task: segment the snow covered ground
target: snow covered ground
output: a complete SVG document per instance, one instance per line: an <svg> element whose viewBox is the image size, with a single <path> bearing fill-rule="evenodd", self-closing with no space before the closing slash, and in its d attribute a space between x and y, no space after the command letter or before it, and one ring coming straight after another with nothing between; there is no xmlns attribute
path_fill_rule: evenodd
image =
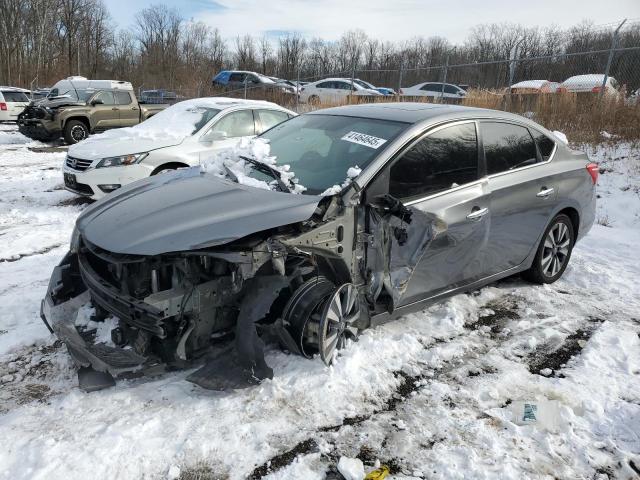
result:
<svg viewBox="0 0 640 480"><path fill-rule="evenodd" d="M115 388L89 394L79 391L68 355L43 326L37 313L52 269L65 252L74 220L85 204L62 189L60 167L65 151L24 139L12 126L0 125L0 443L0 479L168 478L199 479L227 478L314 479L335 478L340 457L359 458L367 471L380 462L391 469L390 479L525 478L638 478L640 468L640 147L603 144L589 154L601 163L599 223L577 247L564 278L550 286L533 286L518 279L509 279L470 294L460 295L422 312L368 332L343 352L334 367L271 350L266 359L275 369L275 378L257 387L232 393L208 392L183 380L189 371L154 378L120 382ZM522 422L526 404L536 406L536 422Z"/></svg>

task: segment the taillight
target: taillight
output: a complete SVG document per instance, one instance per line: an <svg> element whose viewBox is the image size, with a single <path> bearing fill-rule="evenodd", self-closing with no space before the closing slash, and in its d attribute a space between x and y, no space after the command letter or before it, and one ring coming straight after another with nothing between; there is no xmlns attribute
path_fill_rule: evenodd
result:
<svg viewBox="0 0 640 480"><path fill-rule="evenodd" d="M595 163L589 163L586 167L586 168L592 179L592 183L595 185L597 181L599 173L599 168L597 164Z"/></svg>
<svg viewBox="0 0 640 480"><path fill-rule="evenodd" d="M563 87L558 87L556 91L558 93L567 93L567 88Z"/></svg>
<svg viewBox="0 0 640 480"><path fill-rule="evenodd" d="M600 93L601 89L601 87L599 86L595 86L597 87L593 87L591 91L593 92L591 93Z"/></svg>
<svg viewBox="0 0 640 480"><path fill-rule="evenodd" d="M0 102L0 109L1 111L5 111L9 110L7 108L7 104L3 102Z"/></svg>

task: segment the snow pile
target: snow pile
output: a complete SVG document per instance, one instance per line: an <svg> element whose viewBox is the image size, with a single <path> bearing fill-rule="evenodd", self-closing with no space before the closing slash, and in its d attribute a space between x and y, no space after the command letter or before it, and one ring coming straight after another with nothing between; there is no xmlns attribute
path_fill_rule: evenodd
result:
<svg viewBox="0 0 640 480"><path fill-rule="evenodd" d="M322 196L327 196L339 194L342 190L350 185L351 181L357 177L361 173L361 169L357 166L351 167L347 170L347 176L344 182L340 185L334 185L330 187L320 194Z"/></svg>
<svg viewBox="0 0 640 480"><path fill-rule="evenodd" d="M294 194L298 194L303 192L307 189L299 183L289 165L278 165L275 156L270 155L270 145L266 139L258 138L243 138L237 143L231 147L214 151L209 158L205 159L201 164L201 171L210 173L223 178L228 176L227 168L235 176L240 184L268 190L277 190L278 183L274 180L269 182L256 179L249 175L255 166L239 157L250 158L266 165L278 171L282 180Z"/></svg>

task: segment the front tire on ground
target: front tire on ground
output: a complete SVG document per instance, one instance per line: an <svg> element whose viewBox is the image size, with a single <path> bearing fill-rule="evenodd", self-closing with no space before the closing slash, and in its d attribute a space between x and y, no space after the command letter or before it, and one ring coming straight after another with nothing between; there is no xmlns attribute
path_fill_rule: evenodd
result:
<svg viewBox="0 0 640 480"><path fill-rule="evenodd" d="M567 215L559 214L550 222L545 231L537 251L531 268L523 273L523 277L531 282L540 284L553 283L561 277L565 270L570 259L573 247L575 243L575 234L573 224L571 220Z"/></svg>
<svg viewBox="0 0 640 480"><path fill-rule="evenodd" d="M72 145L77 143L85 139L89 136L89 130L87 126L84 122L77 120L70 120L65 124L64 131L64 138L67 144Z"/></svg>

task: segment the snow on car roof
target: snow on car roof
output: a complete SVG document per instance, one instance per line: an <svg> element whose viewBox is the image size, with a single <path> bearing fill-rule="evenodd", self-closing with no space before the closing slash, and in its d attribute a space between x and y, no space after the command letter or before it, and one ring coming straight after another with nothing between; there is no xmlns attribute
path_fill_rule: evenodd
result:
<svg viewBox="0 0 640 480"><path fill-rule="evenodd" d="M562 84L563 86L567 86L587 83L599 86L601 85L604 79L604 74L585 74L583 75L579 75L573 76L565 80ZM608 78L614 78L609 76Z"/></svg>
<svg viewBox="0 0 640 480"><path fill-rule="evenodd" d="M538 89L542 88L545 84L550 83L548 80L525 80L512 85L511 88L533 88Z"/></svg>

